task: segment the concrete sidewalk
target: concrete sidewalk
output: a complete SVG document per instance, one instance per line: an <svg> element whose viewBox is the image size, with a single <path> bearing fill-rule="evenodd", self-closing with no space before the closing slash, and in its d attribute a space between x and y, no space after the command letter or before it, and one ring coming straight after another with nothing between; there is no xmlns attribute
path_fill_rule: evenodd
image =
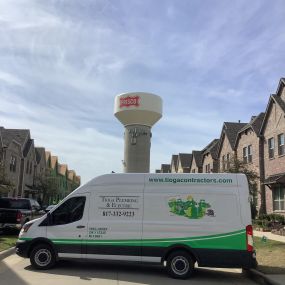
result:
<svg viewBox="0 0 285 285"><path fill-rule="evenodd" d="M253 234L254 236L259 237L265 237L271 240L277 241L285 243L285 236L281 236L279 235L273 234L270 232L266 232L254 231Z"/></svg>
<svg viewBox="0 0 285 285"><path fill-rule="evenodd" d="M285 285L285 274L264 274L256 270L251 270L251 275L255 280L261 284L281 285ZM285 236L276 235L271 233L272 232L265 232L255 231L253 232L254 236L262 238L265 237L270 240L272 240L280 242L285 243Z"/></svg>

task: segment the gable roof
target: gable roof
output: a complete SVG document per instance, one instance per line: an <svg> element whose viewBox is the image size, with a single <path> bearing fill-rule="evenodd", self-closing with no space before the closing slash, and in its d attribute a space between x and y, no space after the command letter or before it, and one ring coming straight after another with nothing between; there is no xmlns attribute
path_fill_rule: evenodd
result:
<svg viewBox="0 0 285 285"><path fill-rule="evenodd" d="M24 148L23 152L23 156L26 157L32 147L34 143L34 140L32 139L28 139L28 140L25 145Z"/></svg>
<svg viewBox="0 0 285 285"><path fill-rule="evenodd" d="M51 166L54 170L56 166L56 164L58 161L58 157L56 156L51 156Z"/></svg>
<svg viewBox="0 0 285 285"><path fill-rule="evenodd" d="M270 95L265 114L260 130L260 135L263 135L265 126L266 126L267 121L269 114L270 113L272 104L275 103L281 108L284 113L285 113L285 103L281 98L281 94L282 90L285 86L285 79L283 78L281 78L279 82L277 90L275 94Z"/></svg>
<svg viewBox="0 0 285 285"><path fill-rule="evenodd" d="M218 157L219 155L223 144L224 138L224 136L227 136L228 139L231 147L234 151L235 147L236 138L238 134L238 133L246 124L247 123L243 123L237 122L239 123L233 122L224 122L220 137L218 149Z"/></svg>
<svg viewBox="0 0 285 285"><path fill-rule="evenodd" d="M20 145L22 150L24 149L27 138L31 137L30 136L30 134L29 130L23 129L25 130L17 129L6 129L3 127L1 127L1 137L2 145L6 147L8 147L11 142L13 141L19 144Z"/></svg>
<svg viewBox="0 0 285 285"><path fill-rule="evenodd" d="M192 154L186 153L179 153L178 156L177 166L179 164L179 160L180 161L182 168L189 168L189 170L191 165L192 159Z"/></svg>
<svg viewBox="0 0 285 285"><path fill-rule="evenodd" d="M170 173L171 171L170 164L161 164L161 173Z"/></svg>
<svg viewBox="0 0 285 285"><path fill-rule="evenodd" d="M23 150L27 139L30 138L30 131L27 129L7 129L3 128L1 134L2 132L2 137L3 143L6 147L7 146L14 140L20 144Z"/></svg>
<svg viewBox="0 0 285 285"><path fill-rule="evenodd" d="M44 159L45 159L45 154L46 156L45 152L45 148L41 147L35 147L36 160L37 164L40 163L41 160Z"/></svg>
<svg viewBox="0 0 285 285"><path fill-rule="evenodd" d="M74 170L68 170L68 178L69 180L73 180L75 178L76 174Z"/></svg>
<svg viewBox="0 0 285 285"><path fill-rule="evenodd" d="M252 129L258 137L260 132L261 126L265 115L266 114L262 112L257 116L252 116L251 121L242 128L240 130L236 138L235 145L234 147L237 148L240 137L241 134L249 129Z"/></svg>
<svg viewBox="0 0 285 285"><path fill-rule="evenodd" d="M68 171L67 166L66 164L59 164L58 162L58 173L63 176L65 176L67 171Z"/></svg>
<svg viewBox="0 0 285 285"><path fill-rule="evenodd" d="M213 159L217 159L218 158L218 154L217 152L219 144L219 139L215 139L211 141L202 151L203 155L202 162L203 164L204 156L208 153L210 153Z"/></svg>
<svg viewBox="0 0 285 285"><path fill-rule="evenodd" d="M191 159L195 160L195 162L197 166L198 167L202 167L203 152L201 151L194 151L196 150L192 151L192 154L193 158Z"/></svg>
<svg viewBox="0 0 285 285"><path fill-rule="evenodd" d="M178 155L172 155L171 164L171 171L172 169L172 165L174 165L175 170L177 173L178 165Z"/></svg>

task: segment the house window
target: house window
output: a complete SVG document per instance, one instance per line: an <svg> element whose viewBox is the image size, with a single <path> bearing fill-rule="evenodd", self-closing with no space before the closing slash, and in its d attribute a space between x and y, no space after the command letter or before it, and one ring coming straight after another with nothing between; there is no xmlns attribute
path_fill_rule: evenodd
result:
<svg viewBox="0 0 285 285"><path fill-rule="evenodd" d="M284 196L285 194L285 190L284 186L279 185L273 189L273 210L276 211L284 211L285 209L285 200Z"/></svg>
<svg viewBox="0 0 285 285"><path fill-rule="evenodd" d="M268 138L268 144L269 158L274 158L274 138L270 138L269 140Z"/></svg>
<svg viewBox="0 0 285 285"><path fill-rule="evenodd" d="M243 149L243 162L246 163L247 163L248 157L248 152L247 154L248 149L249 148L245 147Z"/></svg>
<svg viewBox="0 0 285 285"><path fill-rule="evenodd" d="M193 168L192 173L195 173L195 169L194 170Z"/></svg>
<svg viewBox="0 0 285 285"><path fill-rule="evenodd" d="M17 161L16 157L12 155L10 161L10 171L12 172L16 172L16 165Z"/></svg>
<svg viewBox="0 0 285 285"><path fill-rule="evenodd" d="M252 145L248 145L247 150L248 159L248 163L251 163L252 161Z"/></svg>
<svg viewBox="0 0 285 285"><path fill-rule="evenodd" d="M222 158L222 169L224 172L225 168L225 155L223 155Z"/></svg>
<svg viewBox="0 0 285 285"><path fill-rule="evenodd" d="M231 168L230 167L230 155L231 154L227 153L227 169Z"/></svg>
<svg viewBox="0 0 285 285"><path fill-rule="evenodd" d="M278 155L283 155L285 154L284 143L284 134L279 134L278 137Z"/></svg>

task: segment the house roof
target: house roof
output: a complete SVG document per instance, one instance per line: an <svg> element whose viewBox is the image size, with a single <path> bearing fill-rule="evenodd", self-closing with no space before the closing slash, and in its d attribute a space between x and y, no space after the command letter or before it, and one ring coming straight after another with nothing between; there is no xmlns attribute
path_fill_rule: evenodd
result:
<svg viewBox="0 0 285 285"><path fill-rule="evenodd" d="M27 138L31 137L30 136L30 131L27 129L7 129L3 128L2 131L2 137L3 143L6 147L7 146L12 142L10 141L14 140L17 142L24 148Z"/></svg>
<svg viewBox="0 0 285 285"><path fill-rule="evenodd" d="M75 178L75 180L79 185L81 182L81 176L77 175Z"/></svg>
<svg viewBox="0 0 285 285"><path fill-rule="evenodd" d="M34 141L33 139L28 139L28 140L25 145L24 148L23 152L23 156L26 157L30 150L33 145Z"/></svg>
<svg viewBox="0 0 285 285"><path fill-rule="evenodd" d="M238 144L240 138L240 134L244 132L249 129L252 129L255 133L258 137L259 136L260 130L265 114L266 113L261 112L258 116L252 116L252 117L249 123L244 126L244 127L240 129L236 138L235 147L236 148Z"/></svg>
<svg viewBox="0 0 285 285"><path fill-rule="evenodd" d="M56 167L56 163L58 162L58 157L56 156L51 156L51 167L54 168Z"/></svg>
<svg viewBox="0 0 285 285"><path fill-rule="evenodd" d="M279 183L285 183L285 173L281 173L273 175L272 175L265 179L263 184L267 185Z"/></svg>
<svg viewBox="0 0 285 285"><path fill-rule="evenodd" d="M202 151L203 155L203 159L205 154L210 153L213 159L217 159L218 157L218 151L217 153L219 143L219 139L215 139L211 141Z"/></svg>
<svg viewBox="0 0 285 285"><path fill-rule="evenodd" d="M192 151L193 159L193 161L194 159L197 166L198 167L202 167L203 152L201 151L194 151L196 150Z"/></svg>
<svg viewBox="0 0 285 285"><path fill-rule="evenodd" d="M64 176L65 176L67 171L68 171L68 168L66 164L58 164L58 173Z"/></svg>
<svg viewBox="0 0 285 285"><path fill-rule="evenodd" d="M45 158L45 148L41 147L35 147L36 161L38 164L41 160L41 159Z"/></svg>
<svg viewBox="0 0 285 285"><path fill-rule="evenodd" d="M274 103L278 104L284 113L285 113L285 103L281 98L281 94L282 90L285 86L285 79L283 78L281 78L279 82L277 90L275 94L270 95L265 114L260 130L260 135L263 135L264 129L266 125L267 121L271 108L272 104Z"/></svg>
<svg viewBox="0 0 285 285"><path fill-rule="evenodd" d="M178 163L178 155L172 155L171 164L171 168L173 164L176 172L177 171Z"/></svg>
<svg viewBox="0 0 285 285"><path fill-rule="evenodd" d="M76 174L74 170L69 170L68 173L68 178L69 180L73 180L75 178Z"/></svg>
<svg viewBox="0 0 285 285"><path fill-rule="evenodd" d="M50 158L48 157L51 157L51 152L49 151L45 151L45 155L46 161Z"/></svg>
<svg viewBox="0 0 285 285"><path fill-rule="evenodd" d="M238 133L246 124L247 123L225 122L224 122L219 142L218 151L218 156L220 152L223 144L224 139L222 138L226 135L228 139L231 147L234 151L236 139Z"/></svg>
<svg viewBox="0 0 285 285"><path fill-rule="evenodd" d="M171 169L170 164L161 164L161 173L170 173L171 171Z"/></svg>
<svg viewBox="0 0 285 285"><path fill-rule="evenodd" d="M190 168L192 160L192 154L186 153L179 153L178 156L178 161L180 161L182 168Z"/></svg>

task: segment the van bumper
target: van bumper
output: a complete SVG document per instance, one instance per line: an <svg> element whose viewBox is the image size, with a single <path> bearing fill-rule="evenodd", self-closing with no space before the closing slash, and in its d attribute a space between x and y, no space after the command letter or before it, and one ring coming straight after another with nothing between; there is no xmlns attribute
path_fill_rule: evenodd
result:
<svg viewBox="0 0 285 285"><path fill-rule="evenodd" d="M256 268L257 264L256 255L255 251L251 252L244 250L203 250L199 249L197 253L198 257L199 255L198 262L199 267L209 267L232 268L243 268L245 269Z"/></svg>
<svg viewBox="0 0 285 285"><path fill-rule="evenodd" d="M16 243L16 254L20 256L21 257L28 258L29 256L29 251L31 243L31 241L19 240Z"/></svg>

